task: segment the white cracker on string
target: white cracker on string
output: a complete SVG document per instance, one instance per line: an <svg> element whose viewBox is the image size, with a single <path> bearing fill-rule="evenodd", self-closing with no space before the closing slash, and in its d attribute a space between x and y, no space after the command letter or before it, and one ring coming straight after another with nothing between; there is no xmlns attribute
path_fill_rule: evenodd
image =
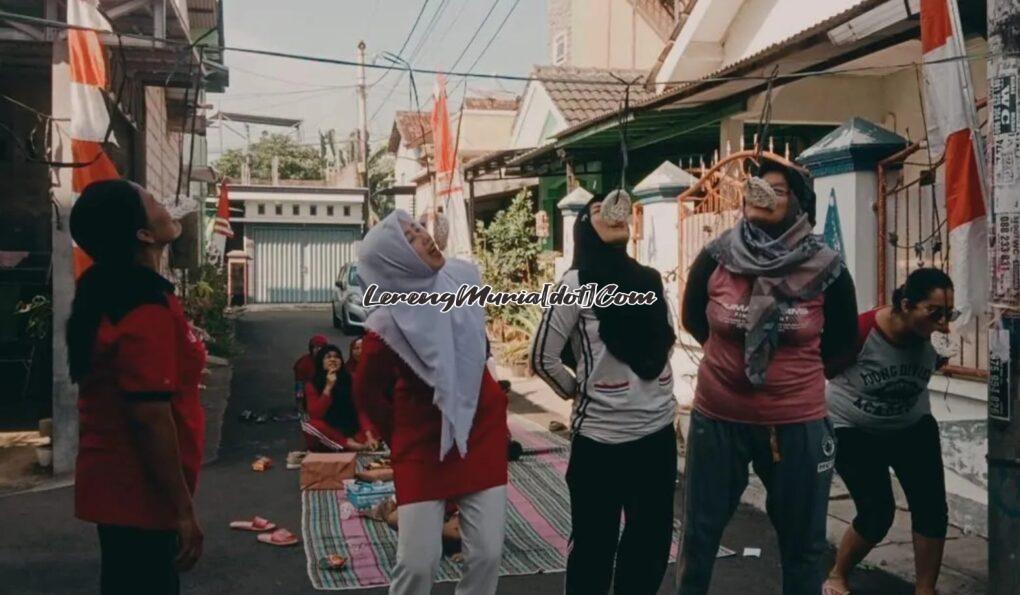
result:
<svg viewBox="0 0 1020 595"><path fill-rule="evenodd" d="M188 196L180 196L179 198L174 196L157 197L157 199L168 211L172 219L176 220L180 220L189 214L199 210L200 206L198 201Z"/></svg>
<svg viewBox="0 0 1020 595"><path fill-rule="evenodd" d="M774 210L777 202L777 197L775 191L770 184L761 178L753 176L749 177L745 185L745 202L750 205L769 210Z"/></svg>
<svg viewBox="0 0 1020 595"><path fill-rule="evenodd" d="M625 190L619 189L609 193L602 202L601 212L601 216L604 222L610 225L629 222L632 210L632 201L630 196Z"/></svg>

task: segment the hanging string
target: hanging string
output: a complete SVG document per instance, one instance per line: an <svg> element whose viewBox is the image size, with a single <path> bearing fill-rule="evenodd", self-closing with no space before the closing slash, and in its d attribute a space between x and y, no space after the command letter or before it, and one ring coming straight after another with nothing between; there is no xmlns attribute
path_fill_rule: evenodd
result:
<svg viewBox="0 0 1020 595"><path fill-rule="evenodd" d="M772 116L774 83L779 75L779 66L776 65L767 79L767 83L762 111L760 115L757 130L757 140L755 151L754 161L760 164L761 156L763 152L767 134L771 125Z"/></svg>
<svg viewBox="0 0 1020 595"><path fill-rule="evenodd" d="M626 80L619 77L615 73L610 73L611 76L625 86L624 91L623 106L620 112L618 129L620 138L621 168L618 190L626 192L626 175L629 163L629 152L627 144L627 137L628 125L630 117L630 91L632 86L640 81L643 77L637 77L632 80Z"/></svg>

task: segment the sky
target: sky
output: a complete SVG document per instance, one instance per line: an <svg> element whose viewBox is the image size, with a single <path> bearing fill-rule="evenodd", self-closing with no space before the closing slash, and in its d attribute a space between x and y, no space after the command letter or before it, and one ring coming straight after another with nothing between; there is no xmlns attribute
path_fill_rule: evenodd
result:
<svg viewBox="0 0 1020 595"><path fill-rule="evenodd" d="M507 23L472 70L476 72L527 75L535 64L547 63L546 0L224 0L224 40L228 47L251 48L356 61L358 41L366 41L366 62L388 63L379 56L384 52L396 53L407 43L402 55L415 67L450 70L462 52L467 49L456 70L464 71L474 62L509 13ZM208 103L218 110L303 119L301 142L319 144L317 131L335 128L343 139L357 126L356 68L227 51L225 60L230 72L230 85L224 94L208 94ZM413 106L408 75L367 68L369 129L373 146L389 137L395 111ZM468 94L498 93L510 96L523 92L523 83L471 79L466 86ZM423 74L414 76L422 111L428 111L435 77ZM234 125L235 132L226 129L221 137L224 150L244 146L243 126ZM447 80L451 113L459 105L464 82L460 77ZM220 131L214 128L208 133L210 157L215 159L221 151ZM423 4L425 9L411 38L407 37ZM263 130L281 131L252 127L253 139Z"/></svg>

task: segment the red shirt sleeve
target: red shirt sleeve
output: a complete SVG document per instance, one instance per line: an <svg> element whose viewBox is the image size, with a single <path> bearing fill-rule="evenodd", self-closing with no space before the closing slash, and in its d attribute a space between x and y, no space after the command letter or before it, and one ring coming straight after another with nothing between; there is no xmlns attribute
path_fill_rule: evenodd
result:
<svg viewBox="0 0 1020 595"><path fill-rule="evenodd" d="M397 379L395 355L375 333L367 333L363 339L361 356L358 362L357 372L353 375L355 404L361 416L366 420L365 426L378 431L382 438L392 445L393 415L393 390Z"/></svg>
<svg viewBox="0 0 1020 595"><path fill-rule="evenodd" d="M332 402L332 395L323 393L317 390L313 383L310 382L305 384L305 396L308 415L314 419L323 419L329 409Z"/></svg>
<svg viewBox="0 0 1020 595"><path fill-rule="evenodd" d="M180 380L177 328L177 322L169 308L155 304L146 304L134 309L116 325L118 333L117 343L117 386L124 394L170 394L178 392Z"/></svg>

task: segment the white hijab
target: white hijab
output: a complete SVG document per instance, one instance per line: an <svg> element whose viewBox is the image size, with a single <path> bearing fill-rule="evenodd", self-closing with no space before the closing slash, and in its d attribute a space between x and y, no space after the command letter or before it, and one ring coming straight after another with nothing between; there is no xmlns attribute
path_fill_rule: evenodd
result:
<svg viewBox="0 0 1020 595"><path fill-rule="evenodd" d="M467 443L476 411L486 358L485 315L482 306L466 306L443 313L440 306L416 306L397 304L378 308L367 318L366 327L377 334L425 382L434 389L433 402L443 415L440 460L456 445L461 456L467 456ZM478 269L469 262L448 258L444 267L437 272L423 262L404 236L403 223L415 224L404 210L396 210L368 232L360 246L358 274L367 285L376 284L380 291L403 292L419 291L456 293L462 284L477 285L481 282Z"/></svg>

